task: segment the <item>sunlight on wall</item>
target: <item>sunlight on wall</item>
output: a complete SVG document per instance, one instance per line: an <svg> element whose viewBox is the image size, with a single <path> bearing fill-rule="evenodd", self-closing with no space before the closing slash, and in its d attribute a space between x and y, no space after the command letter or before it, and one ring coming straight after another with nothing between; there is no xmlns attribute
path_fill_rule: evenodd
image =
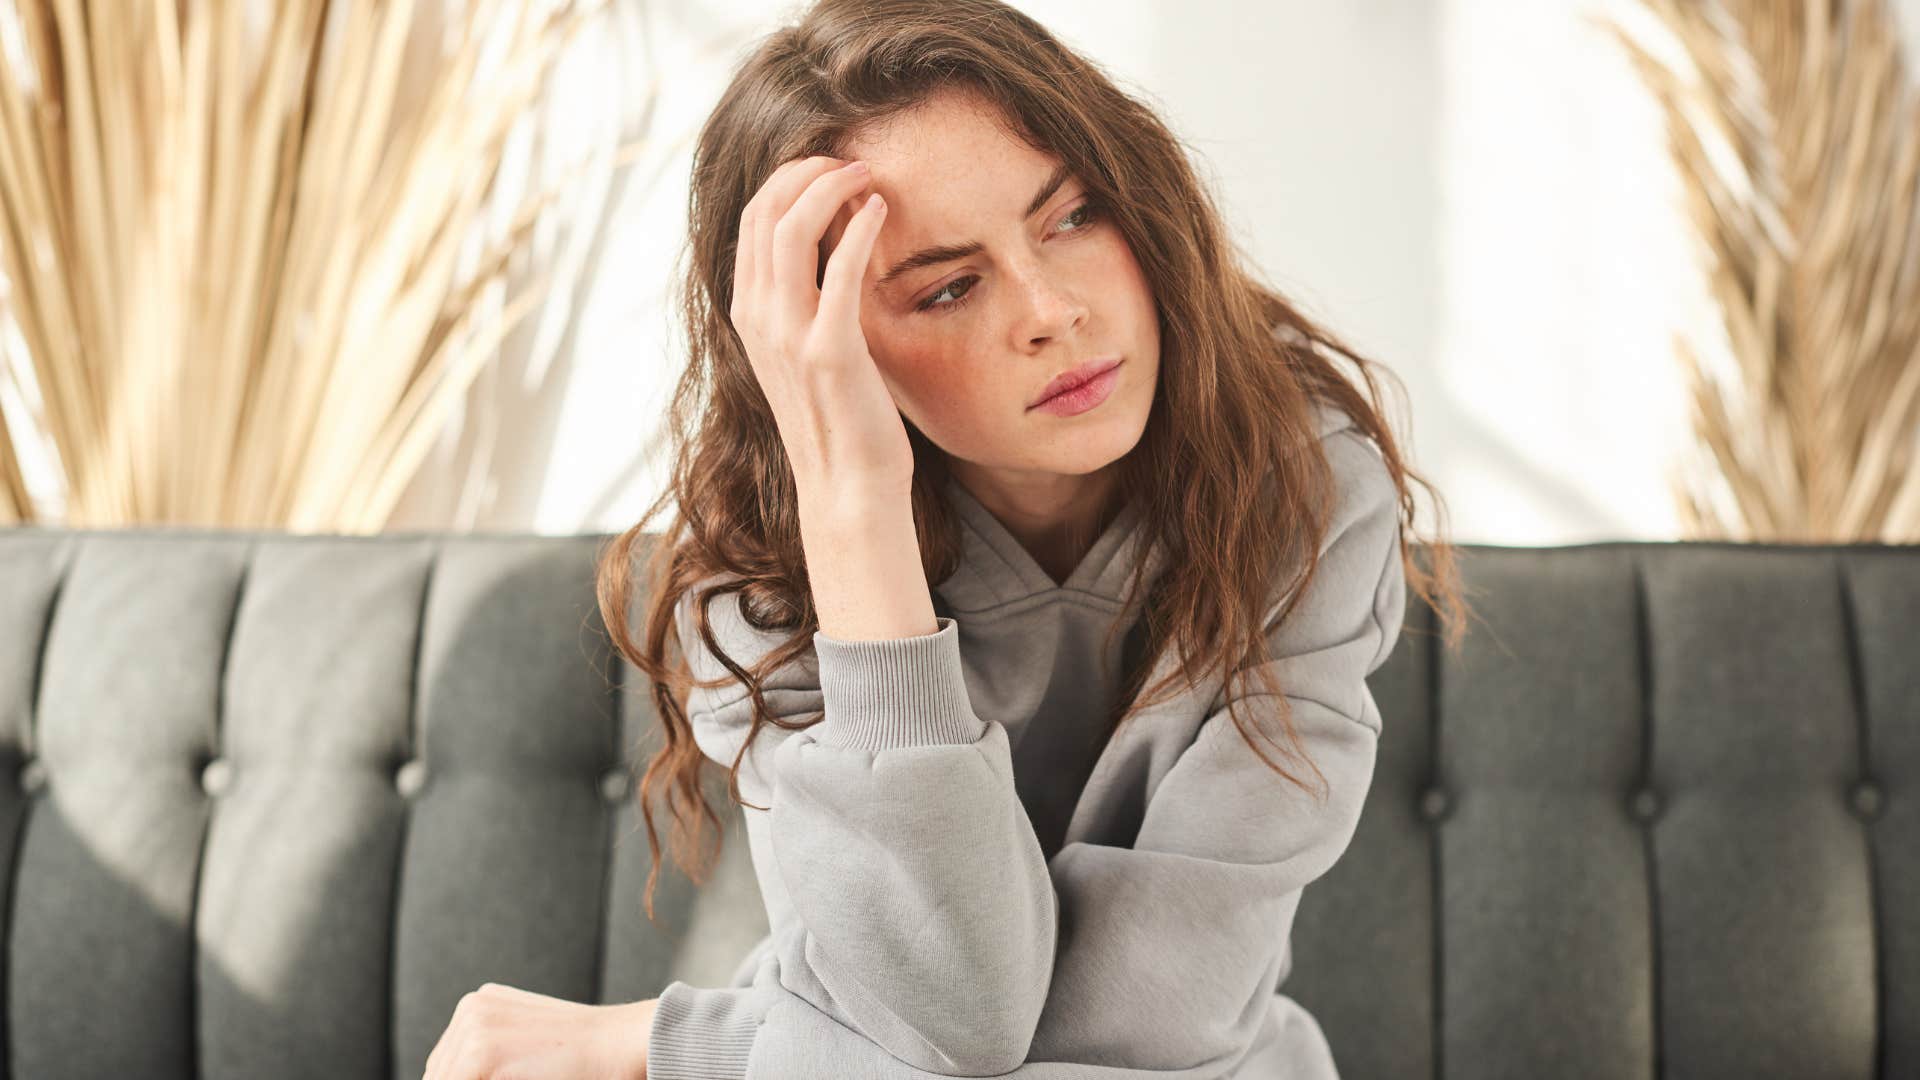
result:
<svg viewBox="0 0 1920 1080"><path fill-rule="evenodd" d="M1574 16L1597 6L1502 0L1448 0L1441 37L1440 202L1442 315L1434 354L1436 381L1454 426L1432 466L1444 477L1459 537L1503 543L1555 543L1607 538L1671 538L1676 524L1663 470L1686 436L1680 373L1671 348L1671 330L1697 317L1705 298L1678 208L1659 115L1616 46Z"/></svg>
<svg viewBox="0 0 1920 1080"><path fill-rule="evenodd" d="M1657 108L1617 46L1583 19L1630 7L1630 0L1392 0L1356 5L1305 0L1175 6L1149 0L1020 0L1019 5L1157 105L1198 155L1241 247L1275 285L1405 382L1407 418L1394 416L1412 463L1444 493L1453 539L1514 545L1675 536L1669 471L1691 435L1672 335L1682 331L1710 346L1724 339L1706 295ZM595 110L635 126L642 86L657 72L656 145L609 194L609 218L574 303L578 323L547 366L512 356L475 397L495 396L484 502L467 497L460 527L564 533L628 528L665 483L658 425L685 349L668 296L681 268L690 141L744 49L795 8L792 3L626 2L618 4L621 32L589 40L550 112L560 130L583 138ZM442 521L447 492L476 490L462 477L482 430L471 423L430 461L395 526ZM509 354L533 349L531 330L508 343ZM1904 17L1920 0L1899 0Z"/></svg>

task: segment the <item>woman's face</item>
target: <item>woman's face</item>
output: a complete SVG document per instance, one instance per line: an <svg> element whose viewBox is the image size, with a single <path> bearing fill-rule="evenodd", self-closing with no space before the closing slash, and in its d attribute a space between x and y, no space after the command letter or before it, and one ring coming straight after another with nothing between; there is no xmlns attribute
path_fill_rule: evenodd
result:
<svg viewBox="0 0 1920 1080"><path fill-rule="evenodd" d="M868 161L872 185L888 201L887 213L863 276L860 321L869 350L903 415L953 459L952 465L974 490L992 486L1042 502L1065 493L1061 476L1090 474L1124 456L1141 438L1156 390L1159 356L1157 309L1150 287L1122 234L1074 176L1055 177L1059 161L1021 144L998 128L991 107L961 93L944 93L843 149L843 158ZM1029 407L1056 376L1103 357L1121 359L1112 390L1101 404L1072 416ZM822 241L830 252L859 202L842 207Z"/></svg>

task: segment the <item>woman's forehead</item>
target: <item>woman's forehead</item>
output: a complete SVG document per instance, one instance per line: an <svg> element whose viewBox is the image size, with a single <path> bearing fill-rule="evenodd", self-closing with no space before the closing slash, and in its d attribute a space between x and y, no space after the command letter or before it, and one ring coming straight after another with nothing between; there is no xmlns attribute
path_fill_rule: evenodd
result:
<svg viewBox="0 0 1920 1080"><path fill-rule="evenodd" d="M918 103L868 125L845 141L842 157L886 162L897 167L918 163L941 166L978 162L984 154L995 159L1045 157L1016 137L1005 114L981 95L962 90L941 91Z"/></svg>

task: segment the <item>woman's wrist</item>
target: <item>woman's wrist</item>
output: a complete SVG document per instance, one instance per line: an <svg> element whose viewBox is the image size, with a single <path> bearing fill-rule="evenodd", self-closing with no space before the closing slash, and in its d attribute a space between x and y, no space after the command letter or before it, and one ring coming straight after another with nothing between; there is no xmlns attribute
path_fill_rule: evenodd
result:
<svg viewBox="0 0 1920 1080"><path fill-rule="evenodd" d="M928 635L938 630L908 493L888 494L850 488L837 490L815 488L804 492L799 503L802 542L821 633L842 640L884 640Z"/></svg>
<svg viewBox="0 0 1920 1080"><path fill-rule="evenodd" d="M652 1023L658 1005L657 998L608 1006L612 1020L607 1029L611 1042L610 1050L609 1074L625 1080L647 1080Z"/></svg>

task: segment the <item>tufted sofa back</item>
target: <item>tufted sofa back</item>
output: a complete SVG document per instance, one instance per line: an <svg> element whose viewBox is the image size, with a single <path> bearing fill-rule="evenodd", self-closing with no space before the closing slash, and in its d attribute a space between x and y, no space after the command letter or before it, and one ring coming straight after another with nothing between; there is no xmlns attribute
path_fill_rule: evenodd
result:
<svg viewBox="0 0 1920 1080"><path fill-rule="evenodd" d="M593 563L607 536L394 533L357 538L167 529L96 531L27 528L0 531L0 852L7 897L0 1031L6 1077L417 1077L460 996L489 980L592 1003L650 998L672 979L719 986L767 928L735 808L717 875L701 890L664 867L652 925L639 904L651 859L629 783L658 738L643 680L611 652L593 595ZM1414 597L1406 635L1371 683L1385 721L1377 777L1351 849L1302 899L1287 990L1319 1018L1346 1076L1920 1076L1920 548L1621 543L1550 549L1461 548L1480 621L1458 654L1439 649L1431 613ZM723 771L714 769L709 798L726 809Z"/></svg>

